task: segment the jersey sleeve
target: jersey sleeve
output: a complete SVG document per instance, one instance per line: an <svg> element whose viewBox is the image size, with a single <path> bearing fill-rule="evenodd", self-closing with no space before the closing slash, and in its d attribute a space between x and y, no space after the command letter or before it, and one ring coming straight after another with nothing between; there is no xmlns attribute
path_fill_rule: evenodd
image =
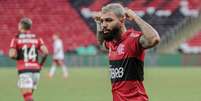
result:
<svg viewBox="0 0 201 101"><path fill-rule="evenodd" d="M140 37L142 36L142 32L138 31L136 31L130 34L131 42L130 40L131 48L132 50L138 53L140 53L144 51L144 48L141 46L140 41Z"/></svg>
<svg viewBox="0 0 201 101"><path fill-rule="evenodd" d="M11 40L10 47L11 48L16 48L17 46L16 38L14 38Z"/></svg>

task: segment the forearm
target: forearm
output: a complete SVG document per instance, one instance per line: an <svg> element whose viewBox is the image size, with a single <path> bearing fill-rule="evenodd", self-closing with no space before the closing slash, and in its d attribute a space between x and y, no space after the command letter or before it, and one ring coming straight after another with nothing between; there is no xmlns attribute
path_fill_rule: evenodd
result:
<svg viewBox="0 0 201 101"><path fill-rule="evenodd" d="M96 35L98 42L99 45L103 45L104 40L102 35L101 32L101 28L100 23L96 22L97 30Z"/></svg>
<svg viewBox="0 0 201 101"><path fill-rule="evenodd" d="M48 54L48 50L46 46L44 45L42 45L41 48L42 54L42 58L40 62L40 65L43 66L47 58Z"/></svg>
<svg viewBox="0 0 201 101"><path fill-rule="evenodd" d="M103 45L104 47L104 41L102 31L101 24L101 20L100 22L101 18L100 19L101 15L101 12L94 12L92 17L93 17L94 20L96 24L97 30L96 31L96 35L98 43L102 49Z"/></svg>
<svg viewBox="0 0 201 101"><path fill-rule="evenodd" d="M100 23L97 22L96 24L97 26L97 33L96 34L98 42L99 45L101 50L105 51L109 51L108 50L105 46L103 36L101 29Z"/></svg>
<svg viewBox="0 0 201 101"><path fill-rule="evenodd" d="M43 66L47 58L48 54L44 54L42 57L40 64L42 66Z"/></svg>
<svg viewBox="0 0 201 101"><path fill-rule="evenodd" d="M140 28L143 34L145 39L150 43L155 43L152 41L156 41L152 39L157 38L159 38L158 32L150 25L142 19L140 17L136 16L135 16L134 20Z"/></svg>

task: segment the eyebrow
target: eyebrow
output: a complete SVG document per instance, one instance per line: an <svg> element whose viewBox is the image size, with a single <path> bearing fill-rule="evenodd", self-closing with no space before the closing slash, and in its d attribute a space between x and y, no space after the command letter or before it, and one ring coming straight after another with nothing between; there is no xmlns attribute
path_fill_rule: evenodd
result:
<svg viewBox="0 0 201 101"><path fill-rule="evenodd" d="M101 18L101 20L106 19L114 19L110 17L104 17L106 18Z"/></svg>

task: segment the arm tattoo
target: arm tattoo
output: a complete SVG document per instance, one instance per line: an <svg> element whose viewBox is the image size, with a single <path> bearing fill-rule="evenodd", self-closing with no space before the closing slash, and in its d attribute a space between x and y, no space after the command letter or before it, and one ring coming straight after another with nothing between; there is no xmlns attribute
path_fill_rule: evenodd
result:
<svg viewBox="0 0 201 101"><path fill-rule="evenodd" d="M145 48L149 48L149 42L145 37L143 34L142 36L141 36L139 41L142 47Z"/></svg>

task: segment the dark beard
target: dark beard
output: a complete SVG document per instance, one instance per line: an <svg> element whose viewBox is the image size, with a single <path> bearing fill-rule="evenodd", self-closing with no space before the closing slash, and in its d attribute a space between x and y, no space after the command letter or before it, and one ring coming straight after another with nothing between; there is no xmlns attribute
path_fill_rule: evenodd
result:
<svg viewBox="0 0 201 101"><path fill-rule="evenodd" d="M106 41L112 41L114 39L119 39L120 37L120 33L121 31L119 27L117 26L115 27L110 31L112 32L106 33L102 33L103 35L103 39Z"/></svg>

